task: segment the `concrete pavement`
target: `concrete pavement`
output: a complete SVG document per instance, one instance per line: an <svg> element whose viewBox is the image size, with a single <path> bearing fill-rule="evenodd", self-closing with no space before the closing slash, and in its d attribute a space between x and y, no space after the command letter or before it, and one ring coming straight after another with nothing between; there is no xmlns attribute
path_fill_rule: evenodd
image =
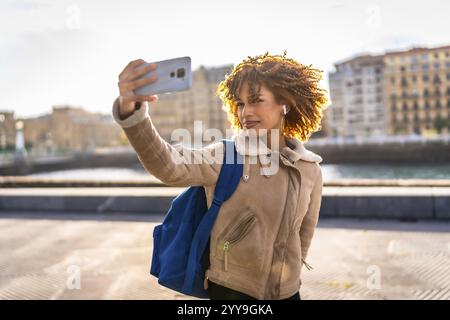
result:
<svg viewBox="0 0 450 320"><path fill-rule="evenodd" d="M0 299L190 299L158 285L155 278L149 275L153 227L162 220L162 215L124 214L93 214L30 212L1 212L0 217ZM310 271L303 269L302 299L450 299L450 223L446 222L423 222L409 223L386 220L321 219L312 244L307 262L315 268Z"/></svg>

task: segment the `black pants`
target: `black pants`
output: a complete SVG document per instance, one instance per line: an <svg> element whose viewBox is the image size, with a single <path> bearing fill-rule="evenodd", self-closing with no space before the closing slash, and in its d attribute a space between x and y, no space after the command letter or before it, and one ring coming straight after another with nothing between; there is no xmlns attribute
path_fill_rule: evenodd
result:
<svg viewBox="0 0 450 320"><path fill-rule="evenodd" d="M255 298L238 291L233 290L215 283L208 280L208 290L207 288L208 295L211 300L257 300ZM281 300L301 300L299 292L290 297L286 299Z"/></svg>

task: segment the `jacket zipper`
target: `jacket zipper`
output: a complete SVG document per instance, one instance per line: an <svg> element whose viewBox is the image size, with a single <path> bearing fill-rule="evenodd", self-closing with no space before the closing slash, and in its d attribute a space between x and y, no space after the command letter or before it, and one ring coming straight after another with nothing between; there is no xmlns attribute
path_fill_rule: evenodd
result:
<svg viewBox="0 0 450 320"><path fill-rule="evenodd" d="M255 221L255 216L250 216L246 218L245 218L243 222L236 227L231 233L229 237L225 240L223 245L224 257L224 271L228 271L228 253L230 249L230 245L232 245L238 242L244 238L248 233L253 225Z"/></svg>

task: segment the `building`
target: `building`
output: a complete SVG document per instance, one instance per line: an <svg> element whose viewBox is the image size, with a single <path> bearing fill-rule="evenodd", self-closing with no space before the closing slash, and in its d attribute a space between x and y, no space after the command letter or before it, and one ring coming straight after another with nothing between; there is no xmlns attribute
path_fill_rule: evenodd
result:
<svg viewBox="0 0 450 320"><path fill-rule="evenodd" d="M449 132L450 126L449 120L450 108L450 46L434 48L415 48L405 51L387 52L384 57L384 71L385 83L384 88L388 121L388 134L413 134L432 135Z"/></svg>
<svg viewBox="0 0 450 320"><path fill-rule="evenodd" d="M330 92L332 104L327 110L328 129L331 136L352 137L360 137L378 135L407 135L411 134L432 135L449 132L450 126L449 114L450 110L450 46L432 48L413 48L409 50L387 52L381 55L363 55L335 64L336 71L329 74Z"/></svg>
<svg viewBox="0 0 450 320"><path fill-rule="evenodd" d="M51 133L52 115L50 114L47 114L33 118L26 118L18 119L24 123L23 129L26 149L31 149L36 152L41 152L46 151L50 152L52 148L52 137Z"/></svg>
<svg viewBox="0 0 450 320"><path fill-rule="evenodd" d="M14 116L14 112L6 111L2 111L0 114L0 151L7 150L11 151L15 149L16 129Z"/></svg>
<svg viewBox="0 0 450 320"><path fill-rule="evenodd" d="M124 143L123 134L122 130L116 124L110 114L99 114L88 112L79 107L65 106L54 106L51 114L43 115L37 118L21 119L24 123L24 129L25 143L37 152L44 151L86 151L101 147L111 147L118 146Z"/></svg>
<svg viewBox="0 0 450 320"><path fill-rule="evenodd" d="M335 64L336 71L329 74L330 92L332 103L330 107L326 109L327 116L326 116L328 131L332 136L342 136L346 137L378 135L385 133L385 117L383 99L383 60L382 56L365 55L357 57Z"/></svg>

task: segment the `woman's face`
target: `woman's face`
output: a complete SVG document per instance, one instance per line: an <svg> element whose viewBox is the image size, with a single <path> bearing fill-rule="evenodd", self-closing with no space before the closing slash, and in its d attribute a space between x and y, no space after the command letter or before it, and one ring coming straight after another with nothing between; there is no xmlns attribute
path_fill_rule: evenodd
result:
<svg viewBox="0 0 450 320"><path fill-rule="evenodd" d="M248 85L245 81L240 90L239 98L236 102L238 107L238 117L241 124L244 129L254 129L259 134L259 129L267 129L267 133L270 135L271 129L281 129L282 111L282 106L276 102L273 94L265 86L261 85L259 100L251 105L248 101L249 94L248 89Z"/></svg>

